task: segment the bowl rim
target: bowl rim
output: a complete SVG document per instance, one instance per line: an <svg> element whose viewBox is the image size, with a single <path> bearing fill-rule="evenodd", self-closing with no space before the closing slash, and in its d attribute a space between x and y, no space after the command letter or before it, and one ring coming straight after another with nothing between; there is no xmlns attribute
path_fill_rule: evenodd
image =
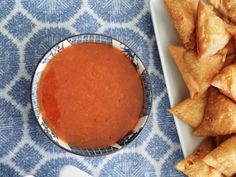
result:
<svg viewBox="0 0 236 177"><path fill-rule="evenodd" d="M64 150L73 154L85 157L95 157L108 155L116 152L121 150L128 145L134 141L140 134L140 133L145 127L149 119L152 108L153 98L152 81L151 83L150 75L147 69L147 67L143 62L142 60L136 52L134 52L130 46L116 38L115 37L104 34L96 33L79 33L81 34L71 35L57 42L50 47L41 57L35 67L32 74L30 84L30 100L31 108L33 111L34 117L36 120L38 126L46 137L55 145L60 148ZM43 129L36 115L35 109L33 105L33 98L32 94L33 90L33 83L38 66L39 66L46 55L56 46L62 42L67 40L70 39L75 38L79 36L83 36L85 35L102 36L116 41L127 47L128 49L136 55L139 61L142 65L147 74L147 79L150 86L149 94L150 108L147 113L147 118L144 123L142 128L133 139L131 139L128 143L121 146L121 148L116 148L116 150L98 154L91 154L87 155L78 153L68 149L57 143L50 137L48 135ZM85 149L81 149L81 151L92 151L92 149L90 150ZM53 132L48 126L45 122L48 129L49 129ZM141 79L143 83L143 79L141 77ZM139 122L140 121L135 125L137 126ZM111 45L113 44L109 44L107 45ZM124 137L120 138L123 139ZM103 43L105 42L100 42Z"/></svg>

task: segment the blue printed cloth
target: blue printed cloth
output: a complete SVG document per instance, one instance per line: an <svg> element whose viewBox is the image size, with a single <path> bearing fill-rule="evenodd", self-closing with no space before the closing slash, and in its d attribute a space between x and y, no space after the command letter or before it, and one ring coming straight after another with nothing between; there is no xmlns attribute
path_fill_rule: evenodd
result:
<svg viewBox="0 0 236 177"><path fill-rule="evenodd" d="M149 4L149 0L28 0L0 0L0 177L16 177L30 174L39 177L57 177L62 166L68 164L73 165L87 172L96 177L154 177L182 176L184 175L174 169L174 165L182 158L182 154L173 118L167 111L169 107L169 103L154 34L151 20ZM110 155L98 157L80 157L64 151L49 141L44 135L36 123L32 110L30 102L30 85L33 71L41 57L49 48L62 39L74 34L84 33L86 32L101 33L113 36L128 44L142 59L146 65L151 76L153 87L153 105L151 115L146 126L139 136L127 147L117 152Z"/></svg>

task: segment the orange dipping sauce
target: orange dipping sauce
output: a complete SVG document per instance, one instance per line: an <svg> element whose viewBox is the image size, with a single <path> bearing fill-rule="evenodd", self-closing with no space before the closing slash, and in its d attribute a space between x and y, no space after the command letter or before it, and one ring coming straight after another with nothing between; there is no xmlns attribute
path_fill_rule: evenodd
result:
<svg viewBox="0 0 236 177"><path fill-rule="evenodd" d="M44 70L39 83L38 94L40 109L44 119L50 129L60 138L69 144L80 148L95 149L105 147L114 144L128 133L134 129L139 119L140 115L143 110L144 100L144 93L142 81L140 76L131 62L126 55L116 48L106 44L89 42L85 43L79 43L66 48L57 54L49 62Z"/></svg>

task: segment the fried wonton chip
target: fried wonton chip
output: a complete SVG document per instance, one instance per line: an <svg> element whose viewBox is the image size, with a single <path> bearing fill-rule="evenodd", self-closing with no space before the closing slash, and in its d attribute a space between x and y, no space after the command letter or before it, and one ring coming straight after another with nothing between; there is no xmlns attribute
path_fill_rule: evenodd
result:
<svg viewBox="0 0 236 177"><path fill-rule="evenodd" d="M225 17L229 19L233 22L236 23L236 1L234 0L209 0L209 4L210 3Z"/></svg>
<svg viewBox="0 0 236 177"><path fill-rule="evenodd" d="M203 93L205 94L195 96L194 98L188 98L183 101L175 106L168 111L170 112L177 117L194 128L198 127L202 120L204 113L205 106L207 101L207 92Z"/></svg>
<svg viewBox="0 0 236 177"><path fill-rule="evenodd" d="M229 41L231 37L230 33L226 30L227 26L226 24L221 18L217 17L212 8L207 5L200 0L198 5L197 18L197 28L196 26L197 32L197 37L198 57L200 59L205 59L215 54L220 50L224 48Z"/></svg>
<svg viewBox="0 0 236 177"><path fill-rule="evenodd" d="M225 135L229 134L236 133L236 106L235 102L219 92L217 88L211 87L209 90L207 102L203 119L201 123L198 128L194 131L194 135L199 136L214 136Z"/></svg>
<svg viewBox="0 0 236 177"><path fill-rule="evenodd" d="M225 94L227 96L235 101L236 101L236 64L231 64L226 67L213 79L212 84L214 86L220 89L221 93Z"/></svg>
<svg viewBox="0 0 236 177"><path fill-rule="evenodd" d="M210 152L216 147L215 143L213 139L214 138L207 137L194 152L190 156L183 160L179 162L176 166L177 169L181 171L185 174L190 177L223 177L223 175L218 171L204 163L202 159Z"/></svg>
<svg viewBox="0 0 236 177"><path fill-rule="evenodd" d="M208 165L213 167L222 173L227 176L231 176L235 174L236 174L236 136L233 136L221 144L221 145L211 152L203 159L205 163L209 164Z"/></svg>
<svg viewBox="0 0 236 177"><path fill-rule="evenodd" d="M192 98L196 95L198 95L202 94L207 90L210 85L212 80L215 76L221 69L223 67L227 50L224 50L217 54L210 57L206 60L196 60L197 56L196 52L192 50L188 51L182 47L176 46L169 46L169 49L170 53L182 75L183 78L187 86L190 93L190 97Z"/></svg>
<svg viewBox="0 0 236 177"><path fill-rule="evenodd" d="M165 4L168 10L173 22L177 32L185 48L189 49L193 49L195 46L195 16L197 8L197 3L193 0L164 0Z"/></svg>

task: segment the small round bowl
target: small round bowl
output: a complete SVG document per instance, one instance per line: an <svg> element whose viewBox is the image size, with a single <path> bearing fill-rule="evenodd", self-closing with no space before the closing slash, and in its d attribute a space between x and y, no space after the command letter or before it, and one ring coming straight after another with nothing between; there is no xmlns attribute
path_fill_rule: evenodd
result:
<svg viewBox="0 0 236 177"><path fill-rule="evenodd" d="M150 113L152 102L152 92L150 79L147 71L144 65L141 60L128 46L114 38L108 36L97 34L82 34L67 38L53 46L43 57L38 64L34 73L32 81L31 90L31 101L35 116L40 127L46 136L54 143L65 150L78 155L87 156L96 156L109 154L116 151L120 149L134 140L141 131L145 125L147 121L148 117ZM98 42L108 44L113 46L117 48L125 54L126 54L137 70L141 77L143 83L144 89L144 107L139 120L134 130L129 133L124 137L117 142L117 143L110 146L98 149L82 149L78 147L74 147L68 144L55 135L47 125L44 120L40 112L37 92L40 78L44 69L48 62L52 59L54 55L63 50L64 48L77 43L83 43L85 42Z"/></svg>

